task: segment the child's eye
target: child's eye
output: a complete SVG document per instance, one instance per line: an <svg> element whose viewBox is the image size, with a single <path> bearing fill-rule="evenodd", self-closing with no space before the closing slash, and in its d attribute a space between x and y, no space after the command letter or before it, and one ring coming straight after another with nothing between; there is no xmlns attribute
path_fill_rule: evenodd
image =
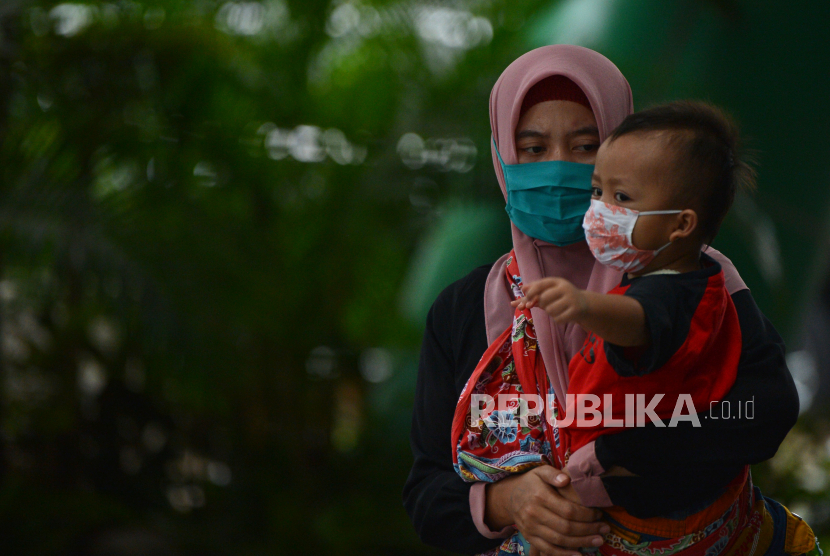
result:
<svg viewBox="0 0 830 556"><path fill-rule="evenodd" d="M625 194L621 192L616 192L614 198L619 202L623 202L631 200L630 197Z"/></svg>
<svg viewBox="0 0 830 556"><path fill-rule="evenodd" d="M602 191L600 188L596 187L592 187L592 197L596 198L600 198L602 195Z"/></svg>

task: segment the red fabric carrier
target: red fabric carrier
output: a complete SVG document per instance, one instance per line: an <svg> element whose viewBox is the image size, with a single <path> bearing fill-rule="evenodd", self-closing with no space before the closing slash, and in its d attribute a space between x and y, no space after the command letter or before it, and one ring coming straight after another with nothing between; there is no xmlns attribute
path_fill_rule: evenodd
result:
<svg viewBox="0 0 830 556"><path fill-rule="evenodd" d="M664 395L654 407L654 411L660 419L669 420L674 413L679 416L707 412L713 402L720 402L735 382L742 346L740 325L735 307L725 287L723 272L709 278L705 291L691 320L686 340L667 362L654 372L641 376L620 376L611 366L607 358L603 339L589 333L581 351L572 358L569 367L569 393L578 396L590 393L611 395L611 409L604 407L604 397L600 395L600 410L604 418L599 425L584 427L576 419L570 424L561 428L571 452L575 451L603 434L618 432L623 429L617 426L607 427L608 417L625 423L626 409L626 394L629 394L629 423L635 411L632 395L641 394L645 406L658 394ZM681 394L689 395L694 406L693 410L679 400ZM630 286L618 286L608 294L623 294ZM645 414L644 419L647 424L650 418Z"/></svg>

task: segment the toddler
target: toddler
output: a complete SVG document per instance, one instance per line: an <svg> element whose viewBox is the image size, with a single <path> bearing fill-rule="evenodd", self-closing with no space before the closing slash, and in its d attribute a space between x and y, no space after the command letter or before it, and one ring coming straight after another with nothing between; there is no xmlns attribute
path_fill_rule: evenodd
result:
<svg viewBox="0 0 830 556"><path fill-rule="evenodd" d="M525 297L512 303L521 309L539 305L556 323L574 322L590 332L580 352L569 362L569 393L575 397L576 407L568 408L568 424L559 429L570 454L600 435L610 433L649 417L694 419L728 392L735 380L742 345L739 322L719 264L700 250L714 238L739 186L749 190L755 182L751 168L734 156L737 134L729 119L716 109L701 103L672 103L629 116L600 147L592 179L593 197L583 223L588 244L598 261L625 272L622 283L607 294L579 290L562 278L548 278L523 286ZM600 425L584 422L572 411L586 406L588 395L598 396L598 407L604 416Z"/></svg>

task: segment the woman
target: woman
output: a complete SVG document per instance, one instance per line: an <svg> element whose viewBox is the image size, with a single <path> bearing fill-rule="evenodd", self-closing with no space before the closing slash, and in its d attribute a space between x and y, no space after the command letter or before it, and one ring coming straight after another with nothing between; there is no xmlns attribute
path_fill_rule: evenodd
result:
<svg viewBox="0 0 830 556"><path fill-rule="evenodd" d="M754 418L722 419L719 412L700 414L701 427L662 429L650 426L604 436L572 455L563 475L546 466L489 485L464 483L452 469L450 429L458 395L487 347L511 322L513 311L503 271L506 255L492 266L480 267L442 292L430 311L424 336L414 408L411 439L415 461L404 491L405 506L423 542L465 554L489 551L513 531L514 523L537 551L558 555L573 554L576 547L597 547L608 527L598 520L602 513L585 506L619 505L636 517L675 515L681 517L718 497L744 466L771 458L798 416L798 398L784 360L784 343L760 311L730 261L716 252L727 276L727 286L740 317L743 350L736 383L725 400L734 408L753 401ZM598 143L633 110L630 87L617 68L600 54L577 46L559 45L539 48L519 58L505 70L492 91L490 105L494 168L507 201L504 169L530 184L534 178L522 174L522 163L556 161L593 164ZM595 262L581 235L581 218L590 200L590 180L565 163L557 172L558 183L534 183L532 189L544 195L529 199L511 196L508 202L514 250L524 282L548 276L562 276L584 290L606 291L618 282L621 275ZM556 395L560 400L567 392L567 364L584 339L585 332L574 326L559 327L537 308L533 313L539 348ZM625 460L626 470L615 465ZM581 499L585 507L568 499Z"/></svg>

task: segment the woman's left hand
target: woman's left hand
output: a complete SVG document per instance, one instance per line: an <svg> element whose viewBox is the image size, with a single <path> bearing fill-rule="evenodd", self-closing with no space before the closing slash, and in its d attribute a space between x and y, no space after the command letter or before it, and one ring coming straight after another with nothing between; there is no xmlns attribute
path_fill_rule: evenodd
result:
<svg viewBox="0 0 830 556"><path fill-rule="evenodd" d="M570 479L570 475L564 470L560 470L560 473L568 476L568 480L566 485L558 487L557 490L563 497L569 500L578 504L583 505L583 504Z"/></svg>

